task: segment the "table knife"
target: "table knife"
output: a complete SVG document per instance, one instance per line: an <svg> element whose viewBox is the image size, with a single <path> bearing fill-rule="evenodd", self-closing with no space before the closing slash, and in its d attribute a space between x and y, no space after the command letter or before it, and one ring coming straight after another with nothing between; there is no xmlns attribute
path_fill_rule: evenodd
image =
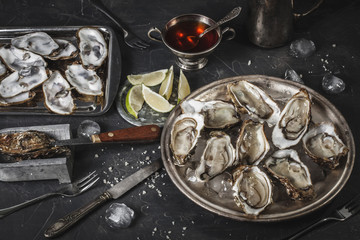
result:
<svg viewBox="0 0 360 240"><path fill-rule="evenodd" d="M63 233L68 229L93 210L106 202L111 199L117 199L138 184L154 173L162 167L161 159L158 159L149 165L142 168L128 177L118 183L100 195L91 202L60 219L52 225L44 232L44 236L50 238L58 236Z"/></svg>
<svg viewBox="0 0 360 240"><path fill-rule="evenodd" d="M62 140L57 140L50 143L53 146L68 146L90 144L96 143L113 142L123 143L140 142L147 142L156 141L160 139L161 131L160 127L156 125L146 125L144 126L134 127L116 130L99 134L95 134L88 138L78 138Z"/></svg>

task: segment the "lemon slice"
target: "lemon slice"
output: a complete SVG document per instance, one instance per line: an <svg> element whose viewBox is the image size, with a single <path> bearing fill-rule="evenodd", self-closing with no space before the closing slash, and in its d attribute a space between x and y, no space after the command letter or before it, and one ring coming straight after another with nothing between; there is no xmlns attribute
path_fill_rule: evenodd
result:
<svg viewBox="0 0 360 240"><path fill-rule="evenodd" d="M144 74L134 75L132 74L127 76L128 81L133 85L138 85L143 84L147 86L155 86L161 83L165 78L168 71L168 69L164 69L160 70Z"/></svg>
<svg viewBox="0 0 360 240"><path fill-rule="evenodd" d="M125 103L127 111L136 118L138 118L138 113L141 109L144 102L144 99L142 93L142 85L135 85L129 90L126 96L126 100Z"/></svg>
<svg viewBox="0 0 360 240"><path fill-rule="evenodd" d="M173 83L174 75L173 66L171 66L170 69L169 69L164 81L162 83L159 90L159 94L165 98L165 99L169 100L170 97L172 93Z"/></svg>
<svg viewBox="0 0 360 240"><path fill-rule="evenodd" d="M163 113L171 111L175 106L171 104L163 97L157 93L153 91L150 88L146 87L143 83L142 88L142 94L145 101L152 109L158 112L162 112Z"/></svg>
<svg viewBox="0 0 360 240"><path fill-rule="evenodd" d="M180 68L179 84L178 85L178 103L183 99L190 94L190 87L188 81L186 77Z"/></svg>

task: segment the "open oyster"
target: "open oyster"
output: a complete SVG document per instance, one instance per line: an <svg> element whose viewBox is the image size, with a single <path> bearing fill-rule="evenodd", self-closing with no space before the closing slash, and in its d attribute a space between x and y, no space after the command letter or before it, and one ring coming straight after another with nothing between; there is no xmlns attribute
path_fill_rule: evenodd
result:
<svg viewBox="0 0 360 240"><path fill-rule="evenodd" d="M219 131L214 131L210 133L211 138L207 142L206 146L203 153L201 157L200 163L196 169L195 172L198 180L202 181L206 181L212 178L221 173L226 169L234 164L236 159L235 155L235 151L231 143L231 139L226 133Z"/></svg>
<svg viewBox="0 0 360 240"><path fill-rule="evenodd" d="M296 145L300 140L305 133L306 133L311 116L311 103L308 92L304 89L300 89L300 91L293 96L287 103L281 113L280 118L278 122L275 126L273 130L272 137L273 144L278 148L283 149Z"/></svg>
<svg viewBox="0 0 360 240"><path fill-rule="evenodd" d="M339 161L341 157L345 156L349 151L348 147L344 144L336 132L335 127L332 123L323 122L319 124L310 130L304 135L303 140L303 146L307 154L317 163L323 166L325 166L331 169L335 169L339 165Z"/></svg>
<svg viewBox="0 0 360 240"><path fill-rule="evenodd" d="M43 91L45 99L45 105L49 110L58 114L67 115L73 112L75 108L74 101L71 95L70 85L62 76L59 71L54 71L50 76L48 80L43 83Z"/></svg>
<svg viewBox="0 0 360 240"><path fill-rule="evenodd" d="M273 187L271 181L265 172L261 171L259 167L255 166L240 166L234 171L233 176L233 187L235 202L238 206L242 208L245 213L251 215L257 215L265 209L269 205L272 203L272 189Z"/></svg>
<svg viewBox="0 0 360 240"><path fill-rule="evenodd" d="M177 117L174 123L171 133L171 138L170 147L173 153L176 165L183 165L186 161L186 159L191 150L194 148L197 142L200 135L200 131L201 131L204 125L204 118L202 115L194 113L195 114L182 114Z"/></svg>
<svg viewBox="0 0 360 240"><path fill-rule="evenodd" d="M56 140L45 133L37 131L24 131L26 132L6 133L0 134L0 153L8 155L18 161L22 160L49 157L59 154L64 153L70 153L70 149L66 147L62 147L52 146L51 143Z"/></svg>
<svg viewBox="0 0 360 240"><path fill-rule="evenodd" d="M59 48L59 46L47 33L43 32L33 32L35 33L31 33L17 37L11 39L11 44L16 47L22 49L28 50L35 53L43 56L48 55L49 55L57 49Z"/></svg>
<svg viewBox="0 0 360 240"><path fill-rule="evenodd" d="M70 42L70 41L62 39L54 39L55 41L59 46L59 48L50 55L44 56L47 58L51 60L68 59L75 58L78 54L78 50L75 45Z"/></svg>
<svg viewBox="0 0 360 240"><path fill-rule="evenodd" d="M66 71L65 72L66 78L75 89L80 93L86 95L98 96L103 94L102 90L103 86L102 82L100 78L96 73L95 71L86 69L81 65L77 64L73 64L68 66Z"/></svg>
<svg viewBox="0 0 360 240"><path fill-rule="evenodd" d="M223 128L237 123L241 120L233 104L226 102L218 100L203 102L192 99L188 99L190 100L183 101L180 105L183 113L201 113L204 117L205 128Z"/></svg>
<svg viewBox="0 0 360 240"><path fill-rule="evenodd" d="M20 71L24 68L28 68L32 66L41 66L46 67L47 65L46 61L39 55L36 54L26 50L19 49L11 45L5 45L1 47L0 48L0 56L4 62L7 67L13 71Z"/></svg>
<svg viewBox="0 0 360 240"><path fill-rule="evenodd" d="M238 159L239 163L245 165L255 165L259 163L265 156L269 150L270 146L267 140L264 130L264 125L261 123L257 123L249 119L243 122L240 132L239 136L236 143L236 152Z"/></svg>
<svg viewBox="0 0 360 240"><path fill-rule="evenodd" d="M79 44L80 56L82 63L86 69L95 69L102 65L106 58L108 53L107 44L101 32L95 28L87 27L78 29L77 36L79 40Z"/></svg>
<svg viewBox="0 0 360 240"><path fill-rule="evenodd" d="M284 185L289 196L293 199L312 199L315 195L314 189L312 183L310 173L306 165L302 163L296 151L294 150L279 150L266 160L264 165L272 175L276 178Z"/></svg>
<svg viewBox="0 0 360 240"><path fill-rule="evenodd" d="M46 71L45 67L32 66L27 68L23 68L21 72L14 72L0 82L0 96L4 98L8 98L13 97L21 93L26 92L42 84L48 77L47 71Z"/></svg>
<svg viewBox="0 0 360 240"><path fill-rule="evenodd" d="M249 114L251 119L262 122L266 121L270 127L274 125L278 120L280 111L277 105L270 96L267 95L263 90L256 86L244 80L242 80L235 83L231 83L227 85L229 95L234 103L238 108L241 113L245 113Z"/></svg>
<svg viewBox="0 0 360 240"><path fill-rule="evenodd" d="M7 106L21 104L25 102L29 101L35 97L36 93L33 91L27 91L29 92L24 92L17 95L13 97L5 98L1 98L0 96L0 106Z"/></svg>

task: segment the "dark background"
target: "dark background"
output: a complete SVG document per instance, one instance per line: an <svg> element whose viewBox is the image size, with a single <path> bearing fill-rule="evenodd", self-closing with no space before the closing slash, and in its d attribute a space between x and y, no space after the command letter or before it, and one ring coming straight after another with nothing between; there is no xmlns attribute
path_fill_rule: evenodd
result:
<svg viewBox="0 0 360 240"><path fill-rule="evenodd" d="M105 4L120 18L125 25L141 38L147 39L147 31L152 27L161 27L170 19L178 15L188 13L200 13L215 19L219 19L236 6L243 6L243 11L239 17L227 24L237 30L237 36L234 40L222 42L213 54L209 56L209 63L203 70L186 73L192 90L216 80L239 75L261 74L283 78L286 69L291 68L301 74L306 86L312 88L324 96L338 108L348 122L353 133L356 145L359 143L360 101L360 2L353 0L327 0L313 13L298 20L295 24L294 38L304 37L312 40L316 44L317 50L315 54L305 59L295 59L288 54L289 45L274 49L264 49L254 46L248 41L246 32L247 2L239 0L234 1L212 0L207 1L173 0L130 0L116 1L104 0ZM253 223L236 221L219 216L201 208L186 197L174 186L164 169L114 202L125 203L135 211L137 220L127 229L114 230L108 227L104 220L105 211L110 203L94 212L58 239L247 239L282 239L322 217L328 216L332 211L359 192L360 171L357 157L353 172L347 184L334 200L324 208L298 219L274 223ZM0 240L44 239L43 232L51 224L59 218L83 205L106 189L119 178L126 176L140 167L147 157L155 159L160 157L159 143L147 145L105 145L76 148L73 176L77 178L96 169L102 180L91 190L76 198L53 198L31 206L0 220ZM149 49L142 51L131 49L124 44L121 33L114 24L85 0L64 1L44 0L2 0L0 4L0 26L5 28L11 26L31 26L110 25L117 31L122 55L121 78L121 86L127 74L147 72L164 68L174 65L176 73L178 69L171 53L161 43L152 43ZM89 119L99 122L103 132L131 126L119 116L114 105L106 114L96 117L70 117L56 116L46 117L1 115L0 120L0 128L48 124L70 123L74 134L81 121ZM20 182L12 183L0 182L0 209L46 193L59 187L58 182L53 181ZM360 214L342 223L331 223L308 234L301 239L360 239ZM346 90L338 95L327 95L321 88L322 76L329 70L346 82ZM296 9L303 11L314 3L309 0L303 1L298 0L295 4Z"/></svg>

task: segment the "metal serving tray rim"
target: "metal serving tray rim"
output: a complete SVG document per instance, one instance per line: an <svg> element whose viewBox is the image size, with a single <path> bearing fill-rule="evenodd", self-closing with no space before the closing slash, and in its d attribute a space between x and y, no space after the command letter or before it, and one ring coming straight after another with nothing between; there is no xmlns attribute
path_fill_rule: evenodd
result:
<svg viewBox="0 0 360 240"><path fill-rule="evenodd" d="M192 93L185 99L191 99L203 94L207 91L213 91L217 86L241 80L246 80L250 82L256 81L256 79L261 79L265 84L282 83L299 89L304 88L308 91L310 95L316 98L329 107L330 111L336 115L346 130L347 137L345 142L350 149L346 158L346 162L340 177L330 191L312 203L303 207L289 212L274 214L261 214L255 218L244 214L241 210L237 211L221 206L203 197L191 188L179 173L178 169L173 163L171 150L169 146L170 140L170 134L174 120L182 112L179 105L174 108L164 126L161 138L161 152L163 161L165 168L171 179L180 191L197 204L206 209L219 215L242 221L263 222L271 222L287 220L302 216L314 211L322 207L331 201L340 191L343 188L350 176L354 165L355 157L355 145L352 133L346 121L342 115L333 104L332 104L324 97L309 87L283 79L261 75L250 75L246 76L240 76L218 80L210 84L203 86Z"/></svg>
<svg viewBox="0 0 360 240"><path fill-rule="evenodd" d="M121 56L120 47L115 32L111 27L104 25L83 25L81 26L48 26L26 27L17 26L2 28L0 30L0 39L3 37L14 37L15 35L19 35L37 31L51 32L74 31L76 32L80 27L92 27L97 28L109 34L108 51L107 64L106 68L107 76L105 83L104 94L104 103L98 111L98 106L94 111L84 112L78 112L75 110L72 114L66 116L95 116L103 114L109 110L115 99L120 84L121 70ZM51 115L55 116L59 115L48 111L45 106L39 110L39 107L22 107L26 110L10 111L5 111L6 108L16 107L14 106L10 106L6 107L1 107L0 115Z"/></svg>

